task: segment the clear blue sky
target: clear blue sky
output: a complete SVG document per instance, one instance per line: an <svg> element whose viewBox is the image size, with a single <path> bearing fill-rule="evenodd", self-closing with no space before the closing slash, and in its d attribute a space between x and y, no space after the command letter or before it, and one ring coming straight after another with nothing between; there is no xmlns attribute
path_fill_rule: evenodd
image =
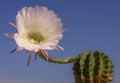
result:
<svg viewBox="0 0 120 83"><path fill-rule="evenodd" d="M42 6L46 6L50 9L55 11L57 15L61 18L65 28L69 30L65 31L63 39L60 41L60 45L66 50L62 51L49 51L50 55L53 57L60 58L64 58L68 57L72 55L75 56L82 52L91 50L96 51L94 50L99 50L108 54L113 61L113 63L115 66L113 83L119 83L120 81L120 0L1 0L0 3L0 83L75 83L72 68L73 64L68 64L64 65L51 63L45 61L38 57L36 62L35 60L34 62L34 55L31 61L31 63L29 67L27 67L27 58L28 58L27 54L25 50L11 54L8 53L16 47L17 47L15 41L3 35L5 33L15 33L16 29L9 25L8 22L15 22L15 18L17 14L18 10L22 9L25 6L33 6L37 5Z"/></svg>

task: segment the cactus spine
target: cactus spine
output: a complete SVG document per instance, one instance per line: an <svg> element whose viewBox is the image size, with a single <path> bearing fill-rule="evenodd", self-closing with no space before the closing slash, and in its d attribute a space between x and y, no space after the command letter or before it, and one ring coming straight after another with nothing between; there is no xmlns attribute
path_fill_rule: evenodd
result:
<svg viewBox="0 0 120 83"><path fill-rule="evenodd" d="M79 55L76 59L74 63L73 70L74 70L74 74L76 83L111 83L112 80L113 66L112 62L108 56L101 52L96 51L94 52L85 52Z"/></svg>

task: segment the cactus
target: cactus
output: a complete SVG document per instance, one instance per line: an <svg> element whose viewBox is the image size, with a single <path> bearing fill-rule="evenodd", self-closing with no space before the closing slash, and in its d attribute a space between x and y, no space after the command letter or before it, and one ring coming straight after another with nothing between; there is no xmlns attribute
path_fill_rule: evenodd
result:
<svg viewBox="0 0 120 83"><path fill-rule="evenodd" d="M76 83L111 83L112 80L113 66L112 62L108 56L101 52L96 51L94 52L85 52L79 55L78 56L75 61L74 64L73 68L74 72L75 79Z"/></svg>
<svg viewBox="0 0 120 83"><path fill-rule="evenodd" d="M75 79L76 83L111 83L113 78L112 79L113 67L114 67L111 60L110 60L109 56L108 56L105 54L101 52L97 51L93 52L91 51L89 52L84 52L81 54L77 56L69 57L65 59L61 59L51 58L47 60L43 56L41 52L38 52L37 55L43 59L49 62L61 64L65 64L74 62L73 68L74 72Z"/></svg>

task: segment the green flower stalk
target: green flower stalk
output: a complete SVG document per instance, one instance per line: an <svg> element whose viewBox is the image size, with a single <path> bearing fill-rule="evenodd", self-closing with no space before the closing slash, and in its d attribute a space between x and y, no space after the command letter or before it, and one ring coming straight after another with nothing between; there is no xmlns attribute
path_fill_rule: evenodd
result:
<svg viewBox="0 0 120 83"><path fill-rule="evenodd" d="M36 55L38 55L38 56L46 61L54 63L63 64L73 63L76 59L77 58L73 56L63 59L52 58L46 59L45 57L41 51L37 52Z"/></svg>

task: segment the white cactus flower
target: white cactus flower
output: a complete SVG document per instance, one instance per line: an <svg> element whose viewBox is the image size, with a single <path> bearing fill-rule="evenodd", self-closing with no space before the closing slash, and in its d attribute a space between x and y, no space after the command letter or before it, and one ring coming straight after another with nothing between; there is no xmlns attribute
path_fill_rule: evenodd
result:
<svg viewBox="0 0 120 83"><path fill-rule="evenodd" d="M58 18L56 14L51 10L48 10L47 7L41 7L37 6L33 7L25 7L21 10L18 13L16 17L16 24L10 23L10 24L16 28L18 32L14 34L5 34L5 35L10 37L14 39L16 42L18 46L18 47L11 52L12 54L12 52L24 49L28 50L29 52L28 65L30 62L30 60L32 53L33 52L37 53L35 52L41 51L41 52L44 56L47 59L51 58L50 57L47 52L47 50L60 49L64 50L63 49L62 47L58 45L59 41L62 39L63 35L63 25L60 18Z"/></svg>

